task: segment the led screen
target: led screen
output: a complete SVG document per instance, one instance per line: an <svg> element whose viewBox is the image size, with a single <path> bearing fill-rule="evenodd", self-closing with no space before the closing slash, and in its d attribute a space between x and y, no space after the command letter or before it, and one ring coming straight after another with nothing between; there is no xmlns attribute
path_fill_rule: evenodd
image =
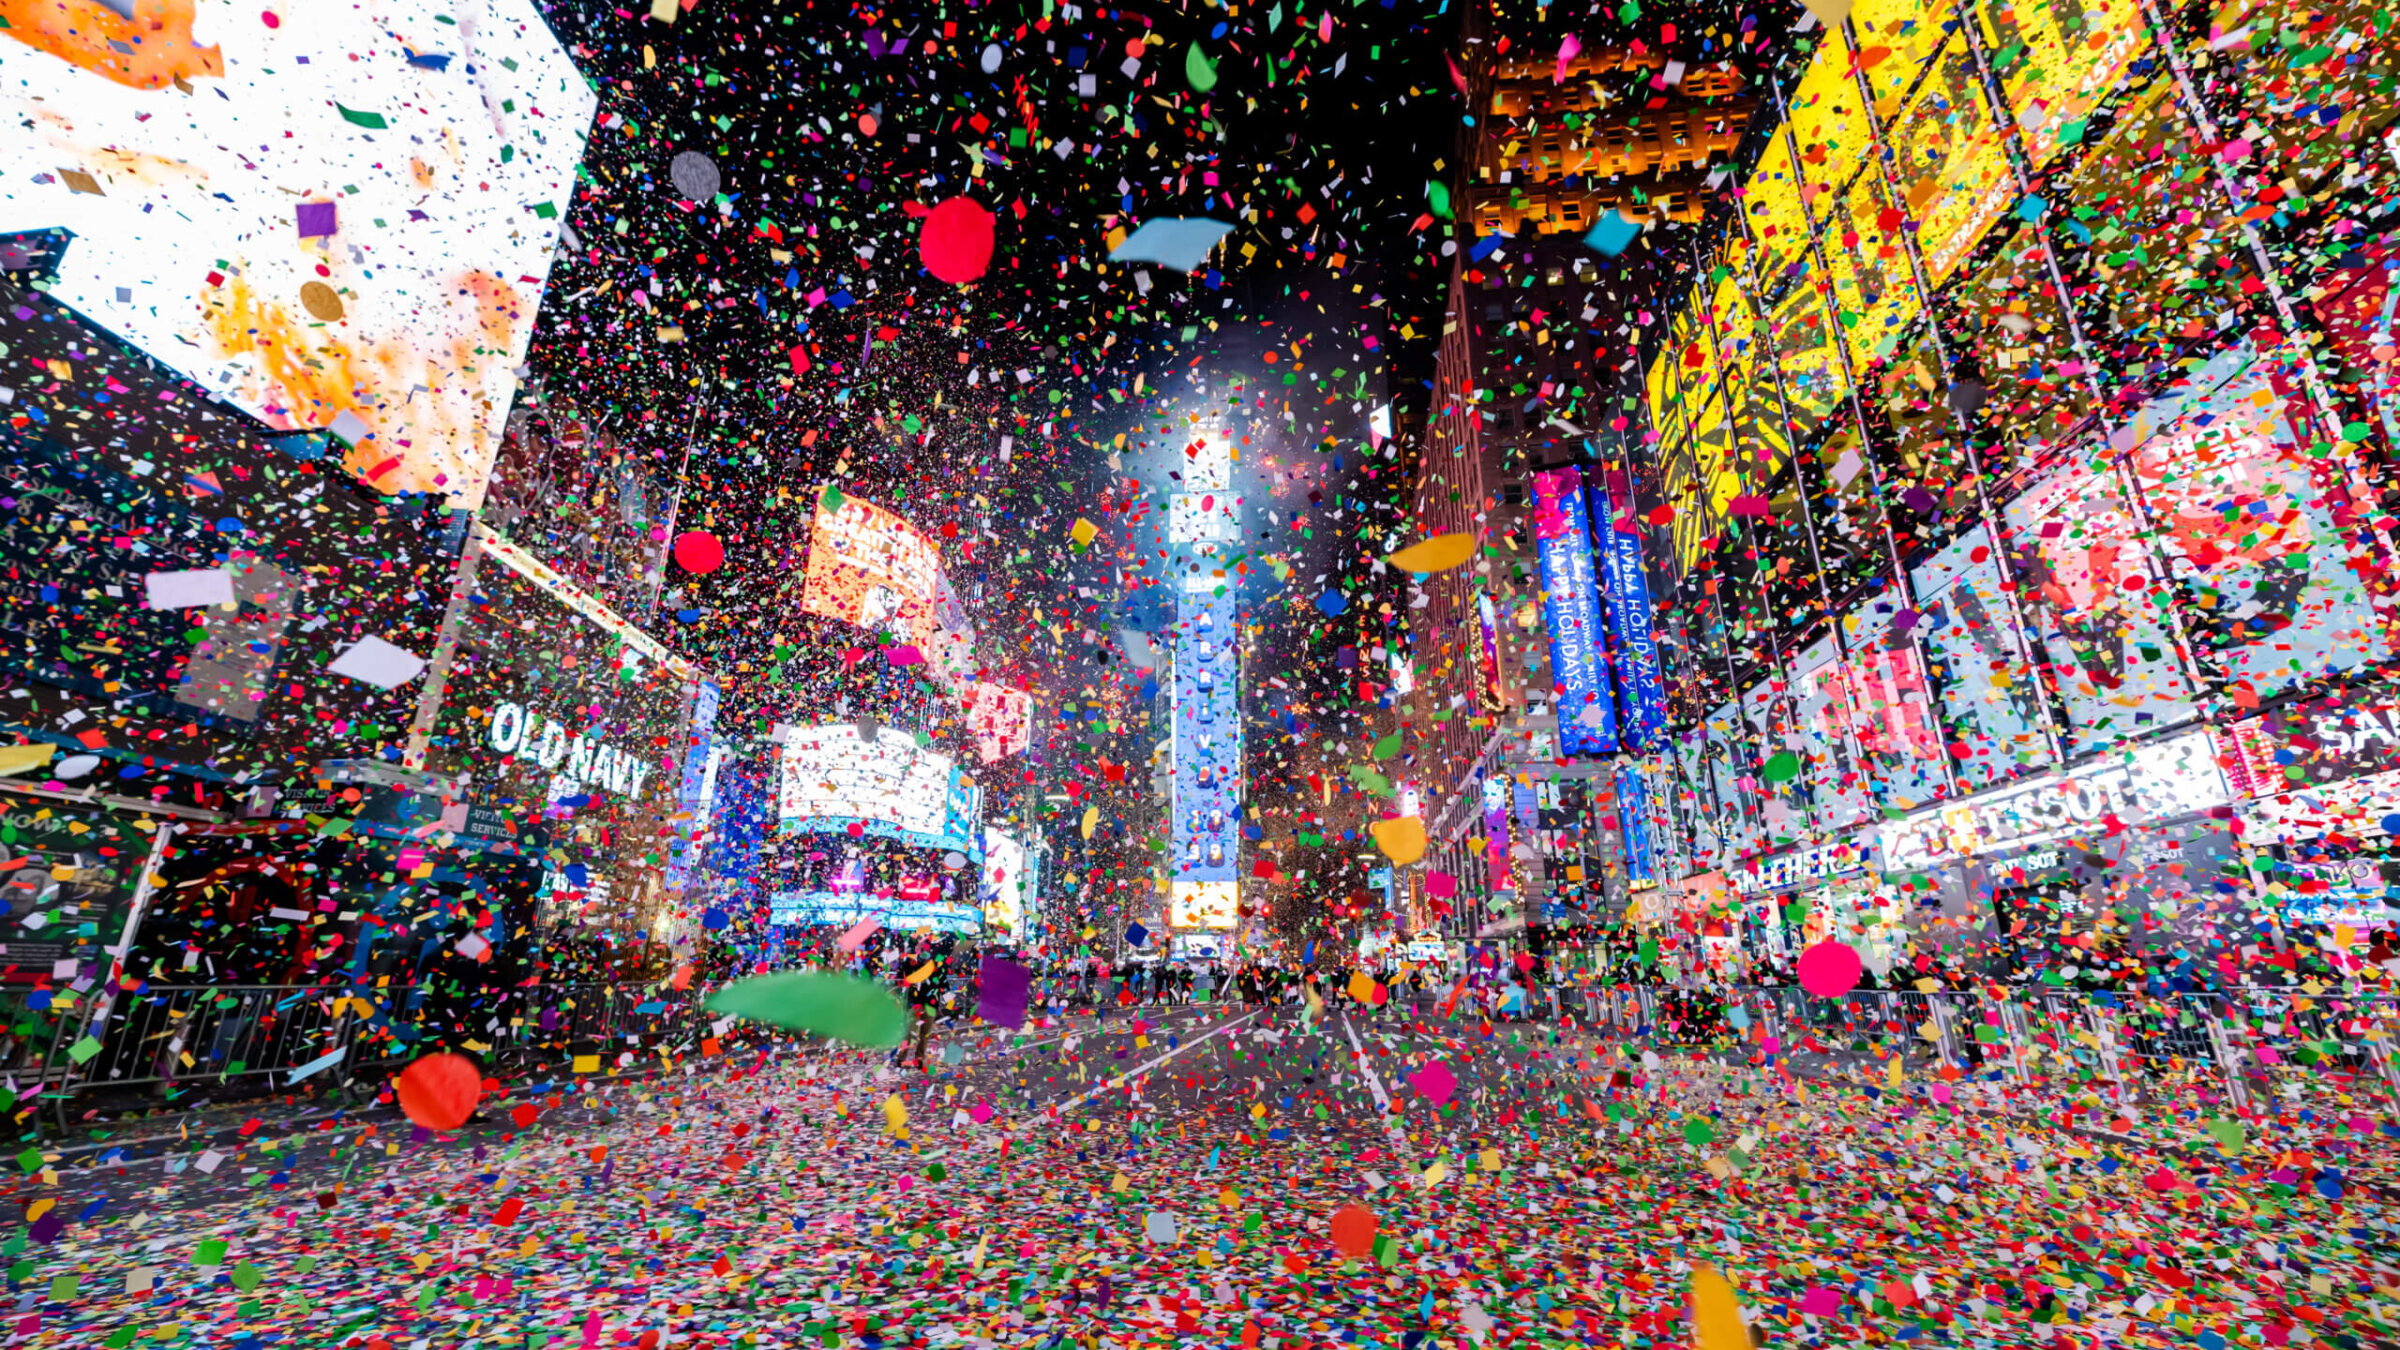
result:
<svg viewBox="0 0 2400 1350"><path fill-rule="evenodd" d="M2144 533L2126 507L2122 480L2113 467L2092 472L2075 469L2009 503L2005 512L2018 544L2019 593L2048 653L2069 725L2071 754L2100 749L2133 734L2173 725L2195 715L2192 684L2179 655L2165 609L2173 601L2150 577Z"/></svg>
<svg viewBox="0 0 2400 1350"><path fill-rule="evenodd" d="M0 146L0 231L64 227L77 236L53 293L212 391L278 428L333 428L349 445L344 464L378 490L435 492L468 509L481 501L538 309L597 98L528 0L378 0L367 4L238 5L225 0L146 0L139 8L98 3L11 6L16 22L0 31L0 108L12 130Z"/></svg>
<svg viewBox="0 0 2400 1350"><path fill-rule="evenodd" d="M1990 548L1988 531L1977 525L1911 573L1918 603L1917 620L1912 629L1922 638L1948 741L1966 748L1965 756L1954 760L1963 783L1980 786L2010 780L2028 766L2049 762L2048 742L2043 730L2040 686L2021 656L2000 564ZM1938 786L1938 776L1924 784L1925 793L1904 792L1921 803Z"/></svg>
<svg viewBox="0 0 2400 1350"><path fill-rule="evenodd" d="M1614 753L1619 745L1615 703L1608 678L1606 636L1598 611L1598 583L1587 526L1581 472L1573 467L1532 475L1535 503L1534 520L1545 629L1549 636L1552 678L1557 694L1557 724L1561 751L1570 758Z"/></svg>
<svg viewBox="0 0 2400 1350"><path fill-rule="evenodd" d="M1173 883L1170 892L1170 925L1178 931L1197 930L1225 931L1235 928L1238 915L1238 885L1232 881L1179 881Z"/></svg>
<svg viewBox="0 0 2400 1350"><path fill-rule="evenodd" d="M884 929L976 934L983 930L983 914L975 905L938 901L923 903L823 891L785 891L774 893L769 900L769 923L779 926L826 926L846 928L872 916Z"/></svg>
<svg viewBox="0 0 2400 1350"><path fill-rule="evenodd" d="M2182 594L2177 607L2204 670L2211 678L2266 696L2337 671L2374 663L2393 654L2390 633L2375 611L2365 581L2377 564L2352 547L2335 514L2356 509L2329 464L2310 458L2285 413L2278 372L2246 345L2219 355L2178 389L2145 406L2132 424L2132 434L2148 433L2129 461Z"/></svg>
<svg viewBox="0 0 2400 1350"><path fill-rule="evenodd" d="M678 751L699 689L696 670L513 546L479 532L469 604L433 728L426 769L467 778L474 806L518 827L546 821L556 900L581 906L587 919L632 918L666 889L664 873L676 832L667 819L678 811L685 757Z"/></svg>
<svg viewBox="0 0 2400 1350"><path fill-rule="evenodd" d="M857 724L834 723L793 728L784 745L779 803L780 820L785 831L846 834L851 826L921 846L981 852L979 820L982 789L959 774L949 756L919 746L913 734L877 726L865 737Z"/></svg>
<svg viewBox="0 0 2400 1350"><path fill-rule="evenodd" d="M1022 941L1026 926L1025 919L1030 906L1032 880L1027 849L1014 836L988 827L984 832L985 857L978 897L988 932L1011 941Z"/></svg>
<svg viewBox="0 0 2400 1350"><path fill-rule="evenodd" d="M1026 750L1029 745L1032 698L1031 693L988 682L976 682L966 687L961 699L969 732L975 740L979 757L986 764Z"/></svg>
<svg viewBox="0 0 2400 1350"><path fill-rule="evenodd" d="M868 628L893 632L899 642L915 645L934 671L954 680L972 668L973 631L948 582L940 554L931 540L886 508L829 490L819 503L812 528L800 606L809 612Z"/></svg>
<svg viewBox="0 0 2400 1350"><path fill-rule="evenodd" d="M1235 597L1229 587L1214 592L1179 592L1174 667L1172 878L1176 882L1235 882L1240 839L1238 796L1241 747Z"/></svg>
<svg viewBox="0 0 2400 1350"><path fill-rule="evenodd" d="M1666 694L1652 622L1653 607L1642 555L1642 539L1634 522L1631 485L1623 471L1611 469L1586 484L1590 519L1603 572L1610 637L1608 659L1620 705L1620 730L1625 750L1641 753L1655 752L1663 744L1666 722Z"/></svg>

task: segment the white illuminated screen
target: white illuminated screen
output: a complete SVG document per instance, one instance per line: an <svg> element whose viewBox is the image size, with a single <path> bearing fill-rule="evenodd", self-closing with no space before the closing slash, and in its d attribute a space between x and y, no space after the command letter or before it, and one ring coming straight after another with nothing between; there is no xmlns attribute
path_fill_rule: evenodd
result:
<svg viewBox="0 0 2400 1350"><path fill-rule="evenodd" d="M1026 850L1012 835L988 828L984 833L986 859L983 868L983 911L987 929L1015 941L1022 939L1026 906L1025 881Z"/></svg>
<svg viewBox="0 0 2400 1350"><path fill-rule="evenodd" d="M0 29L0 232L63 227L75 233L51 293L209 390L279 428L330 428L351 441L344 464L377 490L438 492L463 509L480 505L539 308L597 99L529 0L367 0L363 3L291 3L287 0L137 0L138 23L101 0L8 6L14 27Z"/></svg>
<svg viewBox="0 0 2400 1350"><path fill-rule="evenodd" d="M879 727L872 741L862 740L854 724L837 723L792 729L784 746L778 815L787 829L821 828L856 820L886 823L907 834L936 837L944 834L953 764L947 756L920 748L910 734Z"/></svg>
<svg viewBox="0 0 2400 1350"><path fill-rule="evenodd" d="M1238 916L1238 883L1229 881L1174 881L1170 895L1170 926L1177 930L1229 930L1235 927Z"/></svg>

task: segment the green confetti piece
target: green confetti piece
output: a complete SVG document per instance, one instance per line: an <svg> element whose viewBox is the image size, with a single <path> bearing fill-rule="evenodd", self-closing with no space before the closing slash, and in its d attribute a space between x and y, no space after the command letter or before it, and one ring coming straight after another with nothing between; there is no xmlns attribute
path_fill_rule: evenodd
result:
<svg viewBox="0 0 2400 1350"><path fill-rule="evenodd" d="M337 102L335 106L345 121L363 128L375 130L388 129L388 122L381 114L373 112L354 110L342 105Z"/></svg>

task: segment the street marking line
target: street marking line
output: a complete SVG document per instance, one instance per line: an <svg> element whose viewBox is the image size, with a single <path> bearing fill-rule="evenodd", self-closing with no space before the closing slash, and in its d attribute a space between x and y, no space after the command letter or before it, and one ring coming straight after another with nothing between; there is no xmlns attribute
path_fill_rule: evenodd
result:
<svg viewBox="0 0 2400 1350"><path fill-rule="evenodd" d="M1402 1160L1407 1160L1409 1146L1405 1133L1392 1114L1389 1093L1371 1067L1370 1059L1346 1014L1341 1020L1344 1032L1357 1054L1357 1066L1379 1108L1379 1117L1388 1136Z"/></svg>
<svg viewBox="0 0 2400 1350"><path fill-rule="evenodd" d="M1121 1086L1125 1083L1181 1055L1205 1041L1221 1034L1260 1014L1264 1010L1253 1010L1184 1041L1176 1047L1064 1102L1054 1109L1062 1114Z"/></svg>

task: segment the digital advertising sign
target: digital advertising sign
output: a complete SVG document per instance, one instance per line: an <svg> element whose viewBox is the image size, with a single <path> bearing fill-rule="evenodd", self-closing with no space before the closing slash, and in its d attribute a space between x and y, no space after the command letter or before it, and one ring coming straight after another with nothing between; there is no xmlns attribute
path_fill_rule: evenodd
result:
<svg viewBox="0 0 2400 1350"><path fill-rule="evenodd" d="M585 919L637 918L666 891L674 828L669 822L682 800L682 742L702 686L697 669L505 540L478 524L473 537L471 590L446 674L432 676L446 686L427 746L424 770L468 780L474 808L491 811L513 828L548 821L554 897L582 908Z"/></svg>
<svg viewBox="0 0 2400 1350"><path fill-rule="evenodd" d="M1532 474L1534 521L1544 620L1549 637L1552 679L1557 692L1557 726L1560 751L1569 758L1615 753L1619 747L1615 700L1608 677L1606 636L1598 609L1598 582L1591 549L1581 471L1572 467Z"/></svg>
<svg viewBox="0 0 2400 1350"><path fill-rule="evenodd" d="M1585 485L1590 497L1589 513L1603 570L1611 641L1607 659L1621 703L1620 738L1627 751L1650 754L1663 746L1666 726L1666 698L1657 645L1652 629L1652 604L1642 557L1641 536L1632 528L1631 485L1622 471L1607 470ZM1621 518L1616 503L1626 503Z"/></svg>
<svg viewBox="0 0 2400 1350"><path fill-rule="evenodd" d="M1205 592L1181 591L1174 652L1172 881L1178 886L1200 882L1235 883L1238 873L1241 740L1235 594L1229 586Z"/></svg>
<svg viewBox="0 0 2400 1350"><path fill-rule="evenodd" d="M1238 884L1231 881L1179 881L1171 884L1169 914L1170 926L1179 933L1194 930L1229 931L1236 927L1239 903Z"/></svg>
<svg viewBox="0 0 2400 1350"><path fill-rule="evenodd" d="M778 891L769 897L769 923L776 926L826 926L846 928L872 916L885 930L953 933L971 935L983 932L984 914L976 905L947 901L916 902L839 891Z"/></svg>
<svg viewBox="0 0 2400 1350"><path fill-rule="evenodd" d="M1023 942L1036 886L1031 856L1026 848L1013 834L987 827L984 831L984 860L978 896L987 932L1011 942Z"/></svg>
<svg viewBox="0 0 2400 1350"><path fill-rule="evenodd" d="M1029 746L1033 698L1029 692L981 681L968 685L961 695L961 707L980 759L987 764L1025 751Z"/></svg>
<svg viewBox="0 0 2400 1350"><path fill-rule="evenodd" d="M380 492L429 492L470 510L482 501L598 100L530 0L386 0L354 5L239 5L223 0L74 1L8 6L12 21L0 30L0 107L12 129L0 146L0 232L61 227L77 236L52 293L228 402L281 429L329 429L345 446L344 467Z"/></svg>
<svg viewBox="0 0 2400 1350"><path fill-rule="evenodd" d="M812 527L801 602L803 610L865 628L889 630L918 649L932 670L954 686L973 670L973 630L948 581L938 549L929 538L888 509L829 490L819 502Z"/></svg>
<svg viewBox="0 0 2400 1350"><path fill-rule="evenodd" d="M983 847L980 829L981 788L961 774L947 755L919 746L912 733L872 726L868 737L852 722L792 728L783 748L778 817L785 832L848 833L854 824L865 832L924 847L952 849L980 857Z"/></svg>

